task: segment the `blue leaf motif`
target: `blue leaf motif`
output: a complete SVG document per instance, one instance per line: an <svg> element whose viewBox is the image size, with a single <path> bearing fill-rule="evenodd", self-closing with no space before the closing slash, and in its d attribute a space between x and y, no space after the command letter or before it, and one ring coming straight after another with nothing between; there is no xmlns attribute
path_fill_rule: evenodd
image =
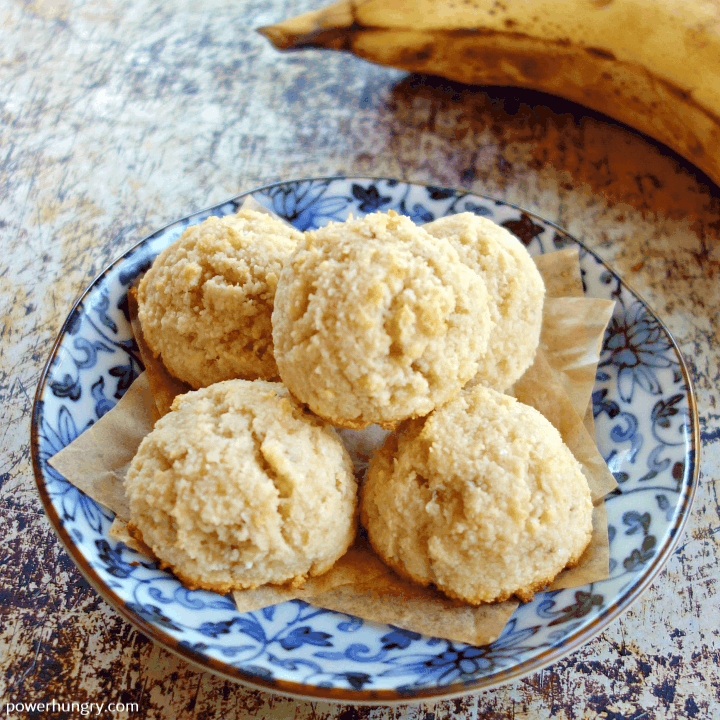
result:
<svg viewBox="0 0 720 720"><path fill-rule="evenodd" d="M88 497L84 493L78 492L77 499L76 510L78 507L89 526L99 533L111 523L114 517L114 514Z"/></svg>
<svg viewBox="0 0 720 720"><path fill-rule="evenodd" d="M357 690L361 690L363 686L371 682L371 678L367 673L353 672L346 672L340 676L346 679L353 689Z"/></svg>
<svg viewBox="0 0 720 720"><path fill-rule="evenodd" d="M347 647L344 654L346 658L354 661L365 662L376 661L381 659L387 654L385 649L373 654L373 652L367 645L360 643L353 643Z"/></svg>
<svg viewBox="0 0 720 720"><path fill-rule="evenodd" d="M303 626L293 630L285 637L279 640L281 646L286 650L296 649L302 645L307 644L324 647L329 647L333 644L327 640L332 636L326 632L314 631L310 626Z"/></svg>
<svg viewBox="0 0 720 720"><path fill-rule="evenodd" d="M336 661L337 660L342 660L346 657L344 652L336 651L318 651L312 654L315 657Z"/></svg>
<svg viewBox="0 0 720 720"><path fill-rule="evenodd" d="M66 332L70 335L76 335L81 328L84 312L84 307L80 304L71 315L66 322Z"/></svg>
<svg viewBox="0 0 720 720"><path fill-rule="evenodd" d="M118 329L117 325L112 318L108 315L107 311L110 305L109 297L106 292L103 292L95 308L96 311L101 322L115 334L117 333Z"/></svg>
<svg viewBox="0 0 720 720"><path fill-rule="evenodd" d="M438 201L450 198L455 195L455 191L451 189L441 187L433 186L428 186L426 189L429 197L433 200Z"/></svg>
<svg viewBox="0 0 720 720"><path fill-rule="evenodd" d="M173 595L165 595L162 588L155 585L149 588L147 592L150 597L159 603L167 605L171 604L173 600Z"/></svg>
<svg viewBox="0 0 720 720"><path fill-rule="evenodd" d="M337 628L342 632L356 632L364 626L364 622L359 618L350 616L345 620L344 620L338 624Z"/></svg>
<svg viewBox="0 0 720 720"><path fill-rule="evenodd" d="M344 217L344 213L347 209L346 203L339 199L331 198L327 198L318 202L315 206L302 211L294 218L293 225L301 230L305 230L322 226L333 220L339 220Z"/></svg>
<svg viewBox="0 0 720 720"><path fill-rule="evenodd" d="M281 659L270 653L268 653L268 661L277 666L293 671L300 669L301 667L305 667L309 669L314 673L320 674L322 671L322 667L318 664L306 659L298 659L294 658L290 659Z"/></svg>
<svg viewBox="0 0 720 720"><path fill-rule="evenodd" d="M125 286L129 285L142 273L149 269L152 264L153 258L145 255L138 258L137 260L133 259L133 264L128 267L128 269L120 273L118 278L120 283Z"/></svg>
<svg viewBox="0 0 720 720"><path fill-rule="evenodd" d="M574 595L574 602L567 606L562 608L554 619L549 623L549 627L567 622L572 619L578 619L587 615L596 607L602 607L604 603L604 596L600 594L581 591L576 591Z"/></svg>
<svg viewBox="0 0 720 720"><path fill-rule="evenodd" d="M618 422L610 431L610 437L613 442L618 444L628 442L631 444L631 451L630 455L631 461L634 461L641 449L643 444L643 437L638 431L638 421L635 415L627 412L621 412L617 418Z"/></svg>
<svg viewBox="0 0 720 720"><path fill-rule="evenodd" d="M99 559L103 561L105 565L105 571L115 577L123 579L130 577L137 568L123 560L121 550L111 547L109 543L103 539L95 542L98 552Z"/></svg>
<svg viewBox="0 0 720 720"><path fill-rule="evenodd" d="M684 396L677 394L666 400L659 400L654 406L651 415L652 422L657 424L663 428L668 428L671 424L671 418L680 412L677 406L684 400Z"/></svg>
<svg viewBox="0 0 720 720"><path fill-rule="evenodd" d="M386 634L381 637L382 648L385 650L398 649L405 649L414 641L421 639L421 635L411 631L393 627L392 631Z"/></svg>
<svg viewBox="0 0 720 720"><path fill-rule="evenodd" d="M381 195L375 184L371 184L368 188L364 188L358 184L352 184L352 194L356 199L360 201L359 209L363 212L369 213L380 209L383 205L387 205L392 201L392 197Z"/></svg>
<svg viewBox="0 0 720 720"><path fill-rule="evenodd" d="M213 622L209 621L201 623L198 628L198 632L204 635L215 638L230 633L234 622L233 620L225 620L227 621Z"/></svg>
<svg viewBox="0 0 720 720"><path fill-rule="evenodd" d="M434 220L434 215L422 205L417 202L413 207L410 213L410 217L413 222L417 224L423 224Z"/></svg>
<svg viewBox="0 0 720 720"><path fill-rule="evenodd" d="M641 569L655 554L655 549L656 541L654 536L648 535L644 539L640 550L636 549L623 561L623 565L627 571L633 571Z"/></svg>
<svg viewBox="0 0 720 720"><path fill-rule="evenodd" d="M608 393L607 388L592 392L593 414L596 419L602 412L607 413L608 417L614 418L621 412L618 404L614 401L607 399Z"/></svg>
<svg viewBox="0 0 720 720"><path fill-rule="evenodd" d="M115 405L104 395L104 377L102 375L91 387L91 394L96 401L95 408L95 413L98 419L100 418L112 409Z"/></svg>
<svg viewBox="0 0 720 720"><path fill-rule="evenodd" d="M98 352L104 352L111 353L114 351L109 346L102 342L98 341L92 342L85 338L79 337L74 340L73 345L75 349L84 354L84 359L74 359L75 364L78 369L88 369L94 367L97 363L97 356Z"/></svg>
<svg viewBox="0 0 720 720"><path fill-rule="evenodd" d="M109 373L112 376L118 378L117 390L114 395L116 398L120 399L124 394L126 390L130 387L136 376L132 360L126 365L117 366L110 368Z"/></svg>
<svg viewBox="0 0 720 720"><path fill-rule="evenodd" d="M82 543L83 541L83 537L84 537L82 532L76 528L73 528L70 533L74 540L78 543Z"/></svg>
<svg viewBox="0 0 720 720"><path fill-rule="evenodd" d="M651 517L650 514L646 512L642 514L636 511L630 511L623 514L622 519L623 523L629 528L625 531L626 536L638 533L636 532L642 532L645 536L648 532L651 521Z"/></svg>
<svg viewBox="0 0 720 720"><path fill-rule="evenodd" d="M130 611L135 613L150 623L156 624L171 630L180 631L181 627L161 611L157 606L149 605L142 605L130 602L126 606Z"/></svg>
<svg viewBox="0 0 720 720"><path fill-rule="evenodd" d="M179 585L173 594L172 600L189 609L200 611L211 608L226 611L233 611L237 608L233 598L226 596L220 596L215 593L200 591L189 590Z"/></svg>
<svg viewBox="0 0 720 720"><path fill-rule="evenodd" d="M493 211L485 206L482 206L471 202L467 202L464 209L469 212L482 217L488 217L488 218L493 216Z"/></svg>
<svg viewBox="0 0 720 720"><path fill-rule="evenodd" d="M56 397L62 398L66 397L73 401L77 401L81 395L81 385L79 380L73 379L67 372L60 380L51 381L50 386L51 390Z"/></svg>
<svg viewBox="0 0 720 720"><path fill-rule="evenodd" d="M239 627L240 631L259 642L264 643L268 642L263 628L261 624L251 616L246 614L235 619L235 624Z"/></svg>
<svg viewBox="0 0 720 720"><path fill-rule="evenodd" d="M659 494L655 496L659 509L664 512L667 521L669 521L672 517L674 510L665 494Z"/></svg>
<svg viewBox="0 0 720 720"><path fill-rule="evenodd" d="M54 449L59 450L68 445L79 436L73 419L67 407L62 405L58 414L58 423L57 434L61 443L61 446Z"/></svg>

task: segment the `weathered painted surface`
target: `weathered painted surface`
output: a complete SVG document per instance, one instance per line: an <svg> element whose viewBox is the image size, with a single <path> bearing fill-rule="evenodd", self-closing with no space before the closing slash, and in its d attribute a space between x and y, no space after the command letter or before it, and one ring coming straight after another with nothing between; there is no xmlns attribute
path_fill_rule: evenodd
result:
<svg viewBox="0 0 720 720"><path fill-rule="evenodd" d="M0 11L0 446L0 696L3 702L62 701L139 703L138 718L287 718L310 719L581 718L720 718L720 189L696 177L675 157L630 132L567 103L526 92L469 89L378 68L346 55L315 52L278 55L252 28L310 8L310 0L180 1L8 0ZM664 571L631 610L571 657L522 681L476 696L414 707L356 708L296 701L245 689L195 669L155 646L124 622L83 580L57 542L36 496L28 452L29 420L34 389L53 340L75 296L106 263L146 233L178 217L246 189L279 179L326 174L364 174L459 186L501 197L553 219L590 244L639 290L671 328L687 356L697 388L703 440L702 476L688 530Z"/></svg>

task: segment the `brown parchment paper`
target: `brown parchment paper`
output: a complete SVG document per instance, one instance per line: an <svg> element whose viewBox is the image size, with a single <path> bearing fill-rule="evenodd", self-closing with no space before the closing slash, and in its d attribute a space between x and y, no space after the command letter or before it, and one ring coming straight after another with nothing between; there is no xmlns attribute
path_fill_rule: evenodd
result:
<svg viewBox="0 0 720 720"><path fill-rule="evenodd" d="M572 247L539 256L533 258L543 278L546 288L546 301L552 298L561 297L584 297L584 291L579 261L578 247ZM583 413L582 400L583 395L590 396L594 382L595 369L588 373L589 383L584 393L580 391L580 387L575 386L575 393L571 392L565 381L564 375L564 367L560 364L561 358L553 355L549 360L554 369L559 375L566 389L571 395L577 411L583 418L584 425L591 437L595 437L594 417L591 404L588 404ZM612 315L613 301L599 301L607 304L608 310L602 310L602 305L597 305L599 313ZM598 360L602 342L602 332L597 339ZM597 317L598 322L602 322L603 317ZM553 311L546 306L546 312ZM546 354L549 349L545 346Z"/></svg>
<svg viewBox="0 0 720 720"><path fill-rule="evenodd" d="M542 349L539 349L532 365L513 387L513 395L520 401L537 409L557 428L566 444L580 463L589 485L594 502L600 499L617 486L615 479L586 429L581 418L575 410L558 377L548 362Z"/></svg>
<svg viewBox="0 0 720 720"><path fill-rule="evenodd" d="M581 271L579 261L579 252L577 247L570 247L561 250L532 257L544 281L546 292L546 298L555 297L584 297Z"/></svg>
<svg viewBox="0 0 720 720"><path fill-rule="evenodd" d="M84 432L79 437L50 459L50 464L70 482L91 498L115 513L117 519L126 522L129 518L129 507L124 491L123 480L132 459L143 438L152 430L154 423L153 413L154 403L150 390L147 373L141 373L115 407Z"/></svg>
<svg viewBox="0 0 720 720"><path fill-rule="evenodd" d="M360 617L366 620L393 625L427 635L478 645L488 644L497 638L519 603L511 602L474 606L453 602L432 589L420 587L393 574L387 574L352 586L346 585L316 596L309 601L314 605Z"/></svg>
<svg viewBox="0 0 720 720"><path fill-rule="evenodd" d="M542 273L551 292L576 293L547 304L550 319L536 361L514 388L515 397L540 409L556 426L583 466L596 505L593 517L594 537L577 567L563 572L551 587L575 587L606 577L608 552L607 527L602 496L616 485L584 426L579 406L591 391L598 358L593 359L605 328L600 321L593 324L592 331L571 334L583 348L555 335L577 325L568 316L580 311L584 318L595 317L600 307L606 312L607 302L577 297L577 288L582 292L576 251L565 250L542 257ZM364 539L360 538L326 575L308 580L300 589L272 586L232 593L241 613L295 598L377 622L387 623L426 634L474 644L486 644L497 637L519 603L512 601L475 607L453 601L431 588L424 588L399 578L381 562ZM126 532L128 509L121 482L142 438L150 431L155 419L167 411L174 397L190 388L172 377L146 348L133 307L134 328L146 369L116 406L70 445L51 459L51 465L84 492L117 514L110 534L138 550L149 552ZM357 472L361 473L373 451L387 434L374 427L362 432L341 431L341 436L354 457ZM569 369L583 368L583 372L569 372L563 361L575 352ZM557 363L557 370L551 366L546 353Z"/></svg>
<svg viewBox="0 0 720 720"><path fill-rule="evenodd" d="M603 334L612 315L615 303L607 300L584 298L549 297L545 299L540 345L546 358L565 390L577 414L582 418L589 406L602 344Z"/></svg>

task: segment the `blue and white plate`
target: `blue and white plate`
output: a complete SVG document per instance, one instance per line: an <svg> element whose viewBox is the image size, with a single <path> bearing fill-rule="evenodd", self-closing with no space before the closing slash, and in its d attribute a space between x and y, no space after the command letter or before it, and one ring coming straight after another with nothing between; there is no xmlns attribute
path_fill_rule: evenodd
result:
<svg viewBox="0 0 720 720"><path fill-rule="evenodd" d="M620 486L607 500L611 558L609 579L578 588L541 593L517 609L498 640L486 647L474 647L361 620L294 601L240 615L229 598L207 591L186 591L173 575L107 536L113 515L78 491L50 466L47 460L113 407L142 369L128 320L126 292L135 277L191 224L237 211L243 196L186 217L147 237L110 265L83 293L61 330L39 384L33 412L32 453L37 485L48 516L75 563L100 594L146 635L195 664L235 680L284 694L362 703L388 702L457 695L506 683L553 663L600 632L644 591L668 558L688 515L697 480L698 429L694 398L686 367L669 332L646 305L610 268L578 241L550 223L504 202L451 189L414 185L387 179L338 178L282 182L252 192L254 198L302 230L373 211L394 209L421 223L452 213L469 211L492 218L519 236L533 255L578 245L586 295L616 300L616 309L604 341L593 398L598 444Z"/></svg>

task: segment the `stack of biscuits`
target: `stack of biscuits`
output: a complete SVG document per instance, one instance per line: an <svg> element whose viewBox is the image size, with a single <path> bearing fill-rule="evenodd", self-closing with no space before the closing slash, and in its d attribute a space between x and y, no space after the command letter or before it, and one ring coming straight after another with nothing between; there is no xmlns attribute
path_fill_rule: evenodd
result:
<svg viewBox="0 0 720 720"><path fill-rule="evenodd" d="M270 584L298 586L332 567L355 539L358 518L378 556L399 575L473 605L514 597L526 600L579 560L592 535L592 503L586 478L556 429L539 412L506 394L532 363L539 343L545 285L524 245L502 226L470 213L448 216L422 226L392 211L353 218L303 233L267 214L247 209L191 227L156 259L138 289L139 318L146 343L171 374L195 389L182 395L141 444L125 480L133 531L187 586L225 592ZM391 432L373 457L360 489L337 429L361 430L373 424Z"/></svg>

